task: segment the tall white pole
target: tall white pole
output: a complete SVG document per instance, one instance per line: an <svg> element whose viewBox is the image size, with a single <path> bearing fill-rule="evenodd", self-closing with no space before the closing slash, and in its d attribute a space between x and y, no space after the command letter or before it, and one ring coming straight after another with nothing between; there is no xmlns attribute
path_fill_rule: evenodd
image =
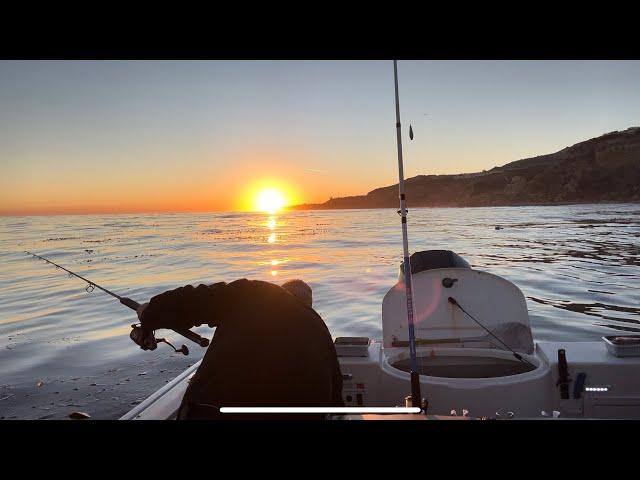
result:
<svg viewBox="0 0 640 480"><path fill-rule="evenodd" d="M403 163L401 129L398 84L397 62L398 61L394 60L395 105L396 111L396 126L398 162L400 211L403 241L404 269L404 275L407 309L411 376L411 385L412 407L421 407L422 402L420 388L419 373L417 367L417 360L414 321L414 315L412 275L410 262L408 242L407 219L406 198L405 191Z"/></svg>

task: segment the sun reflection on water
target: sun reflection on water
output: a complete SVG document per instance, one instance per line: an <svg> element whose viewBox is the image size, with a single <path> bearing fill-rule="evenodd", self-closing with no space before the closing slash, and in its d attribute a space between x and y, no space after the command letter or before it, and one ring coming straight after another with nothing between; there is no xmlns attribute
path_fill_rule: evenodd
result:
<svg viewBox="0 0 640 480"><path fill-rule="evenodd" d="M282 264L283 260L274 257L275 251L270 251L268 254L271 258L265 261L259 262L260 264L268 266L269 275L272 277L276 277L279 273L278 266ZM276 230L277 225L278 227L277 217L274 215L270 215L264 225L268 229L269 233L267 239L267 243L271 244L275 244L277 239Z"/></svg>

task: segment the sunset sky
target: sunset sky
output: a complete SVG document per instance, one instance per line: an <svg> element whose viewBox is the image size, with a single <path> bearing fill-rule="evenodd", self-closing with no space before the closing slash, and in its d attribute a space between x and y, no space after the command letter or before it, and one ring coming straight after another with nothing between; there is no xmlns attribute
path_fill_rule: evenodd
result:
<svg viewBox="0 0 640 480"><path fill-rule="evenodd" d="M361 194L397 181L392 61L21 61L0 61L0 214L237 210L252 209L255 193L269 187L284 193L288 203L321 202L336 196ZM400 61L399 65L401 110L405 137L405 176L481 171L518 159L552 152L603 133L640 125L640 61ZM411 122L416 140L408 143L407 128Z"/></svg>

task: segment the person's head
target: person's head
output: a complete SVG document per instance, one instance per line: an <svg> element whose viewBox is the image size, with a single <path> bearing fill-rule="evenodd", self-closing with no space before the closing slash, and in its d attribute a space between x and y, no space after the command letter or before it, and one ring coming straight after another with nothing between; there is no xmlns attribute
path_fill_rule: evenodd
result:
<svg viewBox="0 0 640 480"><path fill-rule="evenodd" d="M300 300L307 306L312 307L312 290L308 284L301 280L297 279L294 280L290 280L281 285L283 288Z"/></svg>

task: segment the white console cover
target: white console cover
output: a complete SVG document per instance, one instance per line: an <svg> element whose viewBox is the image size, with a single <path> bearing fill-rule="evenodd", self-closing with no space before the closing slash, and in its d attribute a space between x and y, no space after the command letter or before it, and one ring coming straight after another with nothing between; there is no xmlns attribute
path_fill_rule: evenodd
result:
<svg viewBox="0 0 640 480"><path fill-rule="evenodd" d="M515 351L526 353L533 353L533 342L525 298L521 291L512 283L498 276L477 270L461 268L443 268L423 271L413 275L413 296L415 311L415 335L417 340L424 340L417 346L428 345L426 341L449 339L460 346L474 346L474 341L485 339L497 348L506 348L457 307L449 302L447 298L452 297L471 315ZM408 340L405 285L402 279L385 294L382 306L383 340L385 347L399 346ZM442 283L445 278L456 279L451 288L445 288Z"/></svg>

